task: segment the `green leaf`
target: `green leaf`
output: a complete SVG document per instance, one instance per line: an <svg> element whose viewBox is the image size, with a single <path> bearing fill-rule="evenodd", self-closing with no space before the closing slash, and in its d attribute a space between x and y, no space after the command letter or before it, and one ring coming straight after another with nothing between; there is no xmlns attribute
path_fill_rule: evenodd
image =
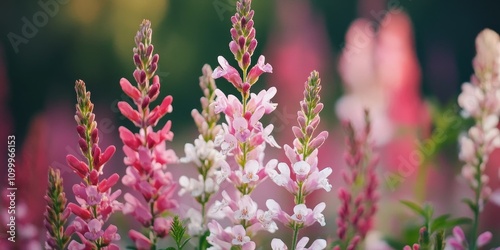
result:
<svg viewBox="0 0 500 250"><path fill-rule="evenodd" d="M177 249L181 250L186 243L190 238L184 241L182 240L187 237L189 236L185 234L186 230L186 227L185 227L183 222L180 220L178 216L175 216L172 223L170 232L171 232L172 237L176 243Z"/></svg>
<svg viewBox="0 0 500 250"><path fill-rule="evenodd" d="M423 207L423 208L425 215L424 217L426 221L426 224L428 224L432 218L433 217L434 209L431 205L427 204L426 203Z"/></svg>
<svg viewBox="0 0 500 250"><path fill-rule="evenodd" d="M446 229L445 225L448 220L451 216L450 214L445 214L436 218L431 222L431 226L430 230L433 232L437 231L441 229Z"/></svg>
<svg viewBox="0 0 500 250"><path fill-rule="evenodd" d="M199 248L200 246L199 250L205 250L209 248L211 246L206 239L210 234L210 231L207 230L201 237L200 235L199 244Z"/></svg>
<svg viewBox="0 0 500 250"><path fill-rule="evenodd" d="M164 250L177 250L177 249L173 247L169 247Z"/></svg>
<svg viewBox="0 0 500 250"><path fill-rule="evenodd" d="M401 200L400 202L404 205L406 206L418 214L419 214L425 218L427 217L427 212L421 207L417 204L413 202L405 200Z"/></svg>
<svg viewBox="0 0 500 250"><path fill-rule="evenodd" d="M462 201L468 205L473 212L477 210L477 205L471 200L467 198L463 199Z"/></svg>
<svg viewBox="0 0 500 250"><path fill-rule="evenodd" d="M468 224L472 224L473 220L469 218L465 217L461 217L459 218L453 219L446 222L445 227L445 229L449 229L459 225Z"/></svg>
<svg viewBox="0 0 500 250"><path fill-rule="evenodd" d="M180 250L181 249L189 242L190 239L191 241L191 237L187 238L180 246Z"/></svg>

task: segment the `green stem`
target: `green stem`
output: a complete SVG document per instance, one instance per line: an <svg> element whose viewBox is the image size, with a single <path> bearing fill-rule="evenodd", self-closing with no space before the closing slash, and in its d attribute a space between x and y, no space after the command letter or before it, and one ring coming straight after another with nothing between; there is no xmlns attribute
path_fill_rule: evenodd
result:
<svg viewBox="0 0 500 250"><path fill-rule="evenodd" d="M292 244L291 249L294 250L296 249L296 247L298 236L299 229L297 225L295 225L294 228L294 232L292 240Z"/></svg>
<svg viewBox="0 0 500 250"><path fill-rule="evenodd" d="M480 155L477 156L478 160L478 165L477 163L476 168L475 181L477 182L477 186L475 190L474 191L475 195L473 211L474 215L473 229L471 232L469 249L471 250L475 250L477 249L477 245L476 243L479 224L479 219L480 209L481 205L480 202L481 191L483 187L483 184L481 180L482 173L481 170L481 166L483 163L483 157Z"/></svg>

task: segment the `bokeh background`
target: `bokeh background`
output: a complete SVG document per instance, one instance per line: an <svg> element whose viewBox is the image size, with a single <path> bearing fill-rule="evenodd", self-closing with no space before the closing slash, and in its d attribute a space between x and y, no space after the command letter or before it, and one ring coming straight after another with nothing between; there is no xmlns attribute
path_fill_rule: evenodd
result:
<svg viewBox="0 0 500 250"><path fill-rule="evenodd" d="M21 1L3 0L0 4L0 136L15 134L19 160L18 177L21 198L36 197L27 207L42 210L46 166L51 165L61 169L68 183L76 181L69 171L64 172L64 155L77 150L73 119L75 98L74 81L83 78L92 94L104 145L114 144L120 147L117 131L118 126L130 126L129 122L119 115L116 103L124 98L118 83L123 76L131 80L134 67L132 60L133 37L143 18L151 19L153 26L153 43L160 58L158 73L162 83L161 94L174 96L174 112L168 116L173 122L172 130L176 136L171 146L179 156L183 156L183 144L196 138L196 130L190 115L191 110L199 107L200 92L197 79L205 62L216 68L218 55L232 58L228 48L230 19L234 11L234 0L175 1L161 0L136 1L100 0ZM290 143L290 127L294 122L303 84L311 70L317 69L322 77L324 109L322 113L323 128L329 130L331 135L323 153L323 165L342 167L343 134L339 126L339 118L354 106L366 105L380 108L380 117L385 117L378 132L387 134L380 144L384 164L381 177L398 170L399 156L407 157L439 127L436 120L443 119L446 110L453 110L462 83L469 80L472 70L471 61L475 54L474 39L484 27L500 32L499 1L369 0L349 1L299 0L253 1L255 23L259 43L255 55L266 54L266 59L274 68L274 74L262 78L256 89L277 85L279 108L267 121L282 124L276 127L275 134L280 144ZM458 202L452 207L448 201L459 201L459 196L470 194L456 176L461 165L456 159L457 147L454 136L462 127L456 126L450 133L439 157L429 154L425 163L439 168L427 168L423 185L416 170L396 193L384 186L385 193L394 195L385 201L388 207L395 204L396 198L409 198L416 186L426 187L418 199L434 201L438 211L467 215L467 208ZM498 217L491 217L500 207L488 206L482 228L499 232ZM400 234L394 224L378 222L377 227L384 235L393 232ZM123 155L119 149L112 163L114 171L124 171ZM355 46L353 57L342 55L342 51L351 45ZM219 88L229 92L233 91L227 82L217 81ZM33 211L33 223L41 226L41 218ZM387 218L391 211L382 209L381 218ZM334 186L339 186L340 178L333 177ZM448 121L464 121L452 115ZM356 26L364 31L356 36ZM499 157L492 156L492 162L498 162ZM172 171L183 172L182 166ZM1 170L3 179L7 170ZM454 188L445 188L456 182Z"/></svg>

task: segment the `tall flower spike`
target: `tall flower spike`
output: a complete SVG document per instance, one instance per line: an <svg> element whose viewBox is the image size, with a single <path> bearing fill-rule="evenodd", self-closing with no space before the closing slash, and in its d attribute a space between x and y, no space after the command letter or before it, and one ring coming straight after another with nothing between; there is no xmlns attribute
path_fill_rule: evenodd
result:
<svg viewBox="0 0 500 250"><path fill-rule="evenodd" d="M255 31L253 18L254 14L254 10L251 9L251 0L244 0L236 2L236 8L237 12L231 19L233 27L230 31L232 39L229 45L230 50L234 54L235 58L238 62L241 69L245 71L247 70L251 62L251 57L257 45L257 41L255 38Z"/></svg>
<svg viewBox="0 0 500 250"><path fill-rule="evenodd" d="M378 183L378 179L375 170L376 165L378 162L378 156L374 154L373 143L371 139L371 125L368 111L365 109L365 130L357 134L351 122L345 122L344 127L346 134L346 139L347 151L345 155L345 159L350 171L344 171L342 175L347 187L341 187L338 192L338 196L341 202L338 212L337 225L337 235L339 239L337 243L337 249L354 249L365 239L367 232L373 227L373 221L377 208L378 195L377 191Z"/></svg>
<svg viewBox="0 0 500 250"><path fill-rule="evenodd" d="M49 168L48 183L47 193L44 197L47 203L46 211L44 215L44 224L47 231L47 237L45 247L47 249L64 249L69 242L70 238L65 229L66 224L68 217L70 214L70 210L66 209L67 200L63 188L63 180L60 175L60 171L57 169Z"/></svg>
<svg viewBox="0 0 500 250"><path fill-rule="evenodd" d="M81 240L81 244L75 240L71 241L68 246L69 249L80 249L84 247L92 249L118 249L118 246L112 242L120 240L116 226L110 225L104 229L104 225L112 213L121 209L122 204L115 200L121 193L121 189L112 193L111 189L119 179L119 175L115 173L110 176L106 179L99 180L100 175L103 175L103 167L109 160L115 151L115 147L111 145L102 152L99 146L99 138L97 124L93 110L94 106L90 100L90 93L86 89L85 83L80 80L75 83L75 89L77 96L76 114L75 119L77 123L77 132L80 138L78 143L86 162L78 160L77 156L69 154L66 158L70 168L82 178L83 182L79 184L75 184L72 189L78 204L73 203L69 203L68 207L71 212L77 216L70 226L67 229L68 235L73 234L77 234Z"/></svg>
<svg viewBox="0 0 500 250"><path fill-rule="evenodd" d="M220 153L215 147L214 143L215 137L221 129L221 125L217 125L220 115L215 113L214 109L215 93L216 86L214 80L211 76L213 71L207 63L202 68L203 75L199 78L200 82L200 86L204 94L201 99L202 113L195 109L191 113L200 133L199 137L195 139L194 144L188 143L185 146L185 157L181 158L181 162L188 163L192 163L197 167L198 173L198 179L189 178L185 176L180 177L179 182L182 188L179 194L183 194L188 191L201 206L201 211L198 211L193 208L189 209L186 214L190 220L188 227L190 235L195 236L203 235L208 228L206 223L207 213L206 207L212 195L217 192L219 187L217 182L215 173L216 169L216 163L220 160L225 160L225 156Z"/></svg>
<svg viewBox="0 0 500 250"><path fill-rule="evenodd" d="M465 163L462 169L462 174L468 182L475 195L473 200L469 200L467 203L473 211L474 215L474 225L469 238L475 240L477 235L479 215L488 199L492 189L488 185L488 176L484 172L489 156L492 151L500 146L500 132L497 127L500 113L500 36L492 30L486 29L479 34L476 39L476 49L477 53L473 63L475 73L471 78L471 82L462 84L462 92L458 98L458 103L462 108L464 114L473 118L476 124L471 127L465 135L460 138L460 151L459 158ZM478 244L472 243L471 245L475 246Z"/></svg>
<svg viewBox="0 0 500 250"><path fill-rule="evenodd" d="M172 122L168 121L158 132L152 129L157 126L160 119L168 113L172 112L172 96L165 96L160 104L152 108L149 107L158 98L160 90L160 79L155 73L158 67L159 55L154 53L154 47L152 43L152 31L150 21L144 19L135 37L136 46L133 50L133 60L136 68L132 74L137 84L133 86L126 78L120 80L121 89L134 101L135 108L123 100L117 104L121 113L131 121L140 130L136 134L124 127L119 127L120 137L124 144L123 148L125 155L124 162L127 167L126 174L122 179L122 183L137 191L142 197L135 197L129 193L125 194L126 203L123 209L123 214L131 214L150 232L142 238L139 232L132 230L128 232L134 242L136 247L140 249L153 247L159 239L165 237L169 231L172 218L163 217L166 212L177 207L177 202L172 198L176 185L170 172L166 172L167 165L178 161L173 150L167 150L165 142L173 140L173 134L170 130Z"/></svg>
<svg viewBox="0 0 500 250"><path fill-rule="evenodd" d="M215 113L225 113L226 123L222 124L221 132L215 137L214 144L220 147L222 155L233 156L235 164L231 161L220 160L215 164L219 170L215 172L217 184L225 180L230 181L238 191L233 198L226 194L223 201L216 201L212 209L218 220L227 217L236 225L231 228L230 233L220 230L221 226L215 220L208 224L210 234L207 238L208 242L216 248L226 249L235 246L251 249L255 249L255 242L250 240L258 231L264 229L271 232L275 232L275 224L270 220L270 216L265 216L263 211L258 209L256 204L249 195L263 181L267 178L266 169L276 167L277 160L270 160L267 164L263 162L266 143L274 147L279 147L271 134L274 125L264 126L260 121L263 116L270 113L276 109L276 105L270 101L276 93L276 88L272 87L268 90L263 90L256 94L250 91L252 86L258 79L261 74L273 72L271 65L265 63L265 56L260 56L258 63L248 70L251 63L251 57L257 44L252 18L254 14L250 0L241 0L236 3L236 13L231 19L233 26L231 33L232 40L229 46L241 70L241 76L239 70L231 66L227 60L221 56L217 57L220 65L213 72L211 76L215 79L222 77L232 84L241 94L241 100L232 95L226 95L220 89L215 90L216 99L213 105ZM243 212L252 207L252 213Z"/></svg>
<svg viewBox="0 0 500 250"><path fill-rule="evenodd" d="M320 101L319 93L321 88L320 83L319 72L313 71L305 83L304 98L300 103L300 109L297 120L300 126L293 126L292 129L295 136L293 143L293 149L288 145L284 146L285 153L290 161L290 166L286 163L278 163L279 174L273 167L266 170L270 178L279 186L281 186L294 195L295 206L293 210L294 214L290 215L283 211L275 200L269 199L266 204L272 217L276 219L293 230L293 235L291 249L303 249L305 243L301 245L302 240L297 243L298 239L299 230L309 226L316 222L323 226L325 225L324 215L322 213L326 206L324 202L320 203L313 209L306 207L306 197L314 191L318 189L323 189L328 192L332 189L328 181L328 176L332 173L332 169L328 167L321 170L317 167L318 161L318 149L324 142L328 136L328 132L322 131L314 138L314 133L318 126L320 120L319 113L322 109L323 105ZM324 249L327 244L313 244L312 249ZM280 249L277 238L274 242L273 249ZM322 242L325 240L318 240L317 242ZM283 247L286 247L283 242Z"/></svg>

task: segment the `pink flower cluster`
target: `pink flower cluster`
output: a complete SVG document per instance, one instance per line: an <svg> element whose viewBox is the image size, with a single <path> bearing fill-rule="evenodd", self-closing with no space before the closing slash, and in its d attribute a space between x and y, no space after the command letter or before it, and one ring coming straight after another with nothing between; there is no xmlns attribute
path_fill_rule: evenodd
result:
<svg viewBox="0 0 500 250"><path fill-rule="evenodd" d="M476 239L477 232L479 221L479 215L492 192L488 185L489 177L484 173L489 156L493 150L500 147L500 132L498 126L500 111L500 36L492 30L485 29L476 37L476 48L477 54L473 61L473 65L475 73L471 78L471 83L464 83L462 86L462 92L458 98L458 102L463 110L463 115L473 118L476 123L460 139L460 149L459 158L466 163L462 169L462 174L468 182L475 195L473 200L468 200L468 204L474 213L474 224L470 239ZM474 245L479 245L479 238L476 242L471 243ZM451 241L456 243L461 241Z"/></svg>
<svg viewBox="0 0 500 250"><path fill-rule="evenodd" d="M460 138L461 147L459 157L465 164L462 170L462 175L468 180L470 185L473 190L477 190L479 197L479 202L477 205L482 208L484 204L491 192L491 188L488 187L488 177L483 173L490 153L496 148L500 147L500 132L497 127L500 111L500 37L492 30L486 29L479 34L476 40L476 46L477 54L473 61L475 73L471 78L471 83L466 83L462 85L462 92L458 98L458 103L462 107L464 115L471 117L475 120L476 124L469 129L468 133Z"/></svg>
<svg viewBox="0 0 500 250"><path fill-rule="evenodd" d="M373 142L371 138L371 126L368 111L365 111L365 125L364 130L358 131L350 121L345 124L347 151L345 155L345 161L349 167L349 171L343 171L342 176L347 186L339 188L338 194L341 204L338 211L337 226L337 233L339 240L336 249L355 249L358 244L365 238L369 230L372 228L374 216L377 210L378 195L376 191L378 184L378 180L375 171L375 167L378 161L378 157L373 153Z"/></svg>
<svg viewBox="0 0 500 250"><path fill-rule="evenodd" d="M164 237L168 234L172 219L161 216L164 212L177 207L177 202L172 198L176 185L170 172L165 172L168 164L177 162L177 158L174 152L166 149L166 141L173 140L173 134L170 130L172 122L168 121L159 131L152 130L161 118L172 111L172 96L166 96L160 104L151 109L149 105L158 98L160 90L160 79L155 73L158 66L159 54L153 54L154 47L151 43L152 31L150 21L144 20L135 38L136 45L133 58L136 68L133 75L138 86L133 86L125 77L120 80L121 89L134 101L136 108L132 108L125 100L118 103L118 107L121 113L131 121L140 129L139 133L134 133L124 127L119 127L120 137L124 144L123 150L126 156L123 161L127 167L126 174L122 179L123 184L139 192L143 197L137 198L128 192L124 197L126 202L123 208L124 214L130 214L139 222L150 231L149 238L134 230L130 230L129 235L138 249L149 249L156 244L157 239Z"/></svg>
<svg viewBox="0 0 500 250"><path fill-rule="evenodd" d="M463 231L460 227L457 226L453 228L453 235L447 241L448 246L455 250L464 250L469 249L469 244L467 243L467 239ZM484 246L490 242L492 238L492 233L488 232L484 232L478 236L475 243L477 248L478 249Z"/></svg>
<svg viewBox="0 0 500 250"><path fill-rule="evenodd" d="M121 193L121 189L113 192L110 189L116 184L119 179L119 175L115 173L106 179L98 180L103 173L103 167L109 160L115 151L115 146L109 146L103 152L98 144L99 140L97 125L93 111L94 106L90 100L90 92L86 91L85 83L81 80L76 82L75 87L78 102L76 106L76 112L75 119L78 125L77 130L79 137L79 145L81 152L87 161L81 161L75 156L70 154L66 157L68 166L83 179L82 183L74 185L72 189L78 204L72 203L67 204L70 211L77 216L67 230L70 234L75 233L80 237L81 244L74 240L69 243L68 249L72 250L81 249L119 249L119 247L111 242L120 240L116 225L110 225L104 229L104 225L112 213L122 208L122 204L116 200Z"/></svg>
<svg viewBox="0 0 500 250"><path fill-rule="evenodd" d="M312 225L313 223L317 222L322 226L326 225L324 216L322 213L326 206L324 202L317 204L314 209L310 209L305 205L307 196L316 190L323 189L328 192L332 189L327 177L332 173L332 169L328 167L321 170L318 167L318 149L325 141L329 133L323 130L315 138L314 133L318 126L320 120L319 113L322 109L323 105L320 101L319 93L321 88L319 74L313 71L305 84L304 99L300 103L301 110L298 113L298 119L299 126L293 126L292 129L296 137L293 142L294 149L287 145L284 146L285 153L292 166L285 163L278 163L279 174L273 167L266 170L269 176L275 184L283 187L294 196L295 205L293 209L294 214L290 215L283 210L277 202L272 199L267 200L266 204L273 219L277 220L294 231L292 245L292 249L304 249L308 239L304 238L297 243L299 230ZM274 250L279 249L285 249L286 245L279 239L274 239L272 246ZM310 249L324 249L326 246L326 241L320 240L314 242Z"/></svg>
<svg viewBox="0 0 500 250"><path fill-rule="evenodd" d="M236 225L225 229L215 220L208 224L210 232L208 242L218 249L229 249L233 246L240 246L244 249L255 249L255 244L251 239L258 230L265 229L271 232L275 230L270 220L271 218L261 210L258 210L257 205L250 196L251 192L267 177L266 169L274 168L277 163L276 159L264 164L263 160L266 143L275 147L280 147L271 135L273 125L264 126L260 121L263 116L270 113L276 109L276 105L270 101L276 93L276 87L261 91L257 94L251 93L250 88L257 81L262 73L272 73L272 66L265 63L265 57L261 55L257 63L248 71L251 61L251 57L257 44L253 19L254 12L251 8L251 0L241 0L236 3L237 12L231 19L233 26L231 33L232 40L229 46L241 70L242 74L228 63L226 59L221 56L217 57L220 65L215 69L212 75L214 79L222 77L232 84L241 94L241 102L236 96L228 95L217 89L215 93L216 97L214 108L215 113L224 113L226 122L222 124L222 129L215 139L215 145L220 146L222 155L233 156L236 164L226 160L219 160L216 165L220 170L216 172L218 185L225 180L230 181L238 191L232 198L224 191L222 201L216 201L211 210L217 219L221 217L227 217Z"/></svg>

